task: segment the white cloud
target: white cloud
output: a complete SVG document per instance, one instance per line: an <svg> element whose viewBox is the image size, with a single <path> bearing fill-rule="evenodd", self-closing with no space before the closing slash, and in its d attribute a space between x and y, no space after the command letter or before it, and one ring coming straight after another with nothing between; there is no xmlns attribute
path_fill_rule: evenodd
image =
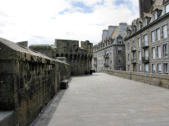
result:
<svg viewBox="0 0 169 126"><path fill-rule="evenodd" d="M95 5L103 0L43 0L6 0L0 2L1 6L0 11L0 19L1 17L0 26L0 36L13 41L19 41L28 40L30 44L38 44L43 43L53 44L55 38L70 39L85 40L89 40L95 43L99 42L101 39L102 30L106 28L109 25L117 25L121 22L125 22L130 23L134 18L138 17L138 2L135 0L125 0L130 1L132 8L130 8L126 5L122 5L118 6L112 4L114 0L104 0L104 5ZM79 2L84 2L88 6L92 6L93 12L91 13L84 13L76 11L72 11L71 13L67 12L63 14L58 13L66 9L74 10L73 6L69 3L72 1Z"/></svg>
<svg viewBox="0 0 169 126"><path fill-rule="evenodd" d="M81 2L85 3L85 4L90 6L98 3L100 3L104 0L68 0L66 1L73 2Z"/></svg>

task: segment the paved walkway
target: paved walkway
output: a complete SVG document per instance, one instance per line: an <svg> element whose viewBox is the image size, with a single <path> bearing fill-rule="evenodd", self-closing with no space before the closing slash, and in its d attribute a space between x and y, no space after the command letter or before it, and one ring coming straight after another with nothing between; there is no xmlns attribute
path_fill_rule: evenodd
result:
<svg viewBox="0 0 169 126"><path fill-rule="evenodd" d="M169 126L169 90L134 81L129 80L116 77L112 76L102 73L97 73L90 76L74 77L71 82L68 90L60 92L46 109L44 113L35 121L34 125L37 126Z"/></svg>

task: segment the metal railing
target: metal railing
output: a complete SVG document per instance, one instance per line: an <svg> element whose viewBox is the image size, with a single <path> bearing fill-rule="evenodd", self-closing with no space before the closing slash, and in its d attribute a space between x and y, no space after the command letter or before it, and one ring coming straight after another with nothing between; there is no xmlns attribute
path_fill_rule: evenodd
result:
<svg viewBox="0 0 169 126"><path fill-rule="evenodd" d="M142 61L145 63L148 63L149 61L149 57L142 57Z"/></svg>
<svg viewBox="0 0 169 126"><path fill-rule="evenodd" d="M148 48L149 47L148 42L142 42L142 48Z"/></svg>
<svg viewBox="0 0 169 126"><path fill-rule="evenodd" d="M133 58L131 61L132 64L135 64L137 62L136 58Z"/></svg>
<svg viewBox="0 0 169 126"><path fill-rule="evenodd" d="M131 47L131 51L136 51L136 47Z"/></svg>

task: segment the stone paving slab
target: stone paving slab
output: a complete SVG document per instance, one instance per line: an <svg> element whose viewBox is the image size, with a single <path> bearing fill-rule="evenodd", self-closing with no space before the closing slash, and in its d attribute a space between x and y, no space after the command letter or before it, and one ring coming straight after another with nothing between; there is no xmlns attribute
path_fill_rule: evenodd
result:
<svg viewBox="0 0 169 126"><path fill-rule="evenodd" d="M142 83L113 76L107 74L101 73L96 73L91 76L73 77L69 88L63 93L61 99L60 97L59 103L54 101L60 96L56 96L52 102L47 108L42 115L53 115L48 118L44 116L39 116L45 118L39 118L34 125L37 126L169 126L169 90L162 88ZM52 112L48 110L51 110L51 106L55 108Z"/></svg>

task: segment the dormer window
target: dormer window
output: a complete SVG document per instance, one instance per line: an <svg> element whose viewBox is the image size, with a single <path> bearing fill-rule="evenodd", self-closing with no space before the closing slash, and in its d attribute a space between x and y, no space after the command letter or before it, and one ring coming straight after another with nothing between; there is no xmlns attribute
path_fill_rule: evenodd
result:
<svg viewBox="0 0 169 126"><path fill-rule="evenodd" d="M128 29L127 31L127 35L130 36L131 34L131 30Z"/></svg>
<svg viewBox="0 0 169 126"><path fill-rule="evenodd" d="M120 44L124 43L123 42L123 40L121 36L120 35L117 39L117 43Z"/></svg>
<svg viewBox="0 0 169 126"><path fill-rule="evenodd" d="M156 20L158 17L158 12L156 10L153 14L153 20Z"/></svg>
<svg viewBox="0 0 169 126"><path fill-rule="evenodd" d="M143 24L143 26L147 26L148 24L148 20L149 19L145 18Z"/></svg>
<svg viewBox="0 0 169 126"><path fill-rule="evenodd" d="M142 27L142 23L139 23L139 29L143 28Z"/></svg>
<svg viewBox="0 0 169 126"><path fill-rule="evenodd" d="M140 30L140 24L138 24L137 27L138 30Z"/></svg>
<svg viewBox="0 0 169 126"><path fill-rule="evenodd" d="M135 25L133 28L134 33L135 32L137 32L137 27Z"/></svg>
<svg viewBox="0 0 169 126"><path fill-rule="evenodd" d="M168 3L165 7L165 13L168 13L169 11L169 5Z"/></svg>
<svg viewBox="0 0 169 126"><path fill-rule="evenodd" d="M137 28L139 31L142 27L142 23L138 23Z"/></svg>

